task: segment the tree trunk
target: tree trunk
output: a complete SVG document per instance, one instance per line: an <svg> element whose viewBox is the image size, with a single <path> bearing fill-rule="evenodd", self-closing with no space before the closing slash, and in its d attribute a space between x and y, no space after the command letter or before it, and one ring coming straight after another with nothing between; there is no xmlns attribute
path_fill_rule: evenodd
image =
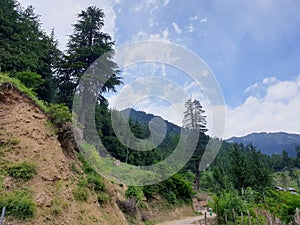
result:
<svg viewBox="0 0 300 225"><path fill-rule="evenodd" d="M196 160L196 172L195 183L194 190L197 191L199 190L200 186L200 172L199 170L200 160Z"/></svg>
<svg viewBox="0 0 300 225"><path fill-rule="evenodd" d="M89 99L90 101L89 96L89 92L86 84L84 82L83 86L84 84L82 95L82 105L80 111L79 120L79 122L84 128L85 126L86 115L88 104Z"/></svg>

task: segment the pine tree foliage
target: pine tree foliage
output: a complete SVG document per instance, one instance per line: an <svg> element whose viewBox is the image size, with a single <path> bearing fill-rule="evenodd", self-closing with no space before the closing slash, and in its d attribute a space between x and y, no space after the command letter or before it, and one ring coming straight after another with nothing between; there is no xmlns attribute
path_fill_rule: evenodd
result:
<svg viewBox="0 0 300 225"><path fill-rule="evenodd" d="M183 127L190 131L190 137L189 144L196 142L195 150L190 160L187 165L187 168L191 169L196 175L194 189L199 191L200 185L200 172L199 168L202 156L203 156L206 146L208 142L208 136L204 135L207 130L206 125L206 117L204 114L205 112L199 100L192 100L190 97L185 103L185 108L183 122Z"/></svg>
<svg viewBox="0 0 300 225"><path fill-rule="evenodd" d="M13 75L19 72L30 71L40 75L44 82L37 88L37 93L40 98L49 102L54 101L56 89L56 84L54 75L57 68L56 63L61 54L57 47L57 41L54 40L54 32L50 37L42 30L38 15L34 13L34 8L31 6L25 9L21 8L18 2L13 0L0 0L0 71L4 72L8 72Z"/></svg>
<svg viewBox="0 0 300 225"><path fill-rule="evenodd" d="M198 131L204 133L207 131L206 126L206 116L204 115L205 111L202 106L200 102L201 101L189 99L185 102L185 109L183 123L183 127L189 129L189 130Z"/></svg>
<svg viewBox="0 0 300 225"><path fill-rule="evenodd" d="M79 14L77 23L73 25L73 33L70 37L67 47L67 53L64 59L59 79L60 85L59 93L60 101L71 107L73 95L75 90L78 86L80 79L85 72L86 75L83 81L83 87L79 91L87 98L91 96L86 91L88 87L97 89L99 99L103 99L101 93L107 91L115 91L115 86L121 84L121 79L118 75L119 72L117 64L112 60L114 53L113 49L114 43L111 38L107 33L103 33L102 30L104 23L104 14L102 10L95 6L91 6L84 10ZM96 61L100 57L105 54L107 55L100 62Z"/></svg>

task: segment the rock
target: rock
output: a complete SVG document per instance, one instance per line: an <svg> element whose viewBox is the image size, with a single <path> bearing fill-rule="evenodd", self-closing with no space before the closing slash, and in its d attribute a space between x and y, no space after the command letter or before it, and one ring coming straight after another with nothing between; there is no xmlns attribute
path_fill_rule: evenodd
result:
<svg viewBox="0 0 300 225"><path fill-rule="evenodd" d="M51 200L49 196L48 196L44 193L40 193L34 198L36 199L34 199L38 206L43 206L50 207L51 205Z"/></svg>

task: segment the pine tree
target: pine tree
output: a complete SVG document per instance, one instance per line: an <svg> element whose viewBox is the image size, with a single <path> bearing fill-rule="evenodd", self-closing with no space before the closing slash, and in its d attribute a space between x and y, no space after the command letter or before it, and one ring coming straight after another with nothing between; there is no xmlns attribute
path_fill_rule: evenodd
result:
<svg viewBox="0 0 300 225"><path fill-rule="evenodd" d="M60 52L57 47L57 44L46 33L42 31L39 16L35 14L33 6L30 6L23 10L15 0L0 0L0 71L9 73L14 77L18 72L19 76L23 71L27 74L36 74L40 75L43 81L37 90L38 97L49 102L54 101L55 94L56 90L54 74L55 72L55 62L60 56Z"/></svg>
<svg viewBox="0 0 300 225"><path fill-rule="evenodd" d="M204 135L207 130L206 125L206 116L204 115L205 111L202 106L200 102L196 98L193 102L191 98L186 101L185 105L185 109L183 121L183 127L188 130L191 132L190 138L194 140L189 141L190 144L196 140L196 147L193 155L190 161L188 166L194 171L196 175L195 180L195 184L194 189L199 191L200 185L200 173L199 166L206 146L208 141L208 136Z"/></svg>
<svg viewBox="0 0 300 225"><path fill-rule="evenodd" d="M102 97L101 93L109 90L115 91L115 86L121 84L120 78L118 75L118 66L112 61L114 43L109 35L101 31L104 24L104 14L102 10L95 6L91 6L84 10L79 14L77 23L73 25L73 33L70 37L67 47L67 53L64 59L59 79L60 81L59 96L61 102L66 104L70 108L71 108L74 92L78 85L81 77L87 72L92 73L91 76L85 76L85 80L81 83L86 87L82 87L83 90L81 90L83 98L88 98L91 93L87 93L87 89L92 87L99 89L98 98L101 99ZM106 54L106 56L102 63L104 65L92 65L101 55ZM105 83L102 83L103 78L95 78L95 74L100 75L96 73L99 73L107 79ZM79 119L82 123L85 118L84 111L79 115ZM83 99L83 103L87 102L87 100ZM82 106L83 111L86 107ZM91 70L87 71L88 67Z"/></svg>

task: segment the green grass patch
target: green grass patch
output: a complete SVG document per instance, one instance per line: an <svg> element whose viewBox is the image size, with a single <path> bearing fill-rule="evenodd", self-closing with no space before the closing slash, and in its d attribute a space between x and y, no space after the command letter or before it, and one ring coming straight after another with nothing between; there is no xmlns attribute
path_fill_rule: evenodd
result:
<svg viewBox="0 0 300 225"><path fill-rule="evenodd" d="M14 217L18 219L25 219L32 218L36 210L36 206L32 198L27 192L23 191L16 191L11 193L5 194L1 193L0 204L0 208L6 207L6 215L9 215Z"/></svg>
<svg viewBox="0 0 300 225"><path fill-rule="evenodd" d="M51 214L54 216L59 216L63 214L63 213L67 208L67 204L62 201L62 200L58 198L54 198L51 202L51 206L50 211L51 209Z"/></svg>
<svg viewBox="0 0 300 225"><path fill-rule="evenodd" d="M79 185L78 185L76 189L73 190L73 193L75 200L80 201L86 202L88 200L89 196L89 189L85 187L83 187Z"/></svg>
<svg viewBox="0 0 300 225"><path fill-rule="evenodd" d="M32 179L34 175L36 175L37 174L36 165L32 163L28 162L24 162L20 163L14 164L8 167L7 170L8 175L9 175L16 179L21 179L26 181Z"/></svg>
<svg viewBox="0 0 300 225"><path fill-rule="evenodd" d="M100 205L103 205L108 203L110 199L110 198L108 194L103 192L101 192L97 194L97 198Z"/></svg>

